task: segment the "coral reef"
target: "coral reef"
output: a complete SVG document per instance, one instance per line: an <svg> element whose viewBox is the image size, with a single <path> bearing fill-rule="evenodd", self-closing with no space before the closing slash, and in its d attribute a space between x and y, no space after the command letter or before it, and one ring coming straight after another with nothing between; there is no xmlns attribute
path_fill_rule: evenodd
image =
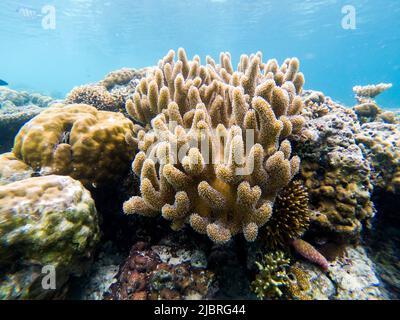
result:
<svg viewBox="0 0 400 320"><path fill-rule="evenodd" d="M271 249L275 249L279 247L286 247L293 240L302 236L309 226L311 215L308 205L308 194L301 181L297 180L292 182L279 193L276 199L273 214L271 218L262 230L260 236L265 246Z"/></svg>
<svg viewBox="0 0 400 320"><path fill-rule="evenodd" d="M48 298L60 291L72 273L78 275L85 271L85 262L89 262L94 248L99 239L99 229L96 208L89 192L78 182L69 177L50 175L51 176L30 178L0 186L0 299L27 299ZM41 284L43 276L47 274L41 270L46 266L52 266L56 273L56 290L45 290Z"/></svg>
<svg viewBox="0 0 400 320"><path fill-rule="evenodd" d="M261 262L256 262L259 272L256 277L256 278L252 284L252 288L254 292L260 300L267 299L277 299L283 296L285 288L288 286L290 279L288 274L290 259L286 258L284 253L281 250L276 252L268 253L264 255Z"/></svg>
<svg viewBox="0 0 400 320"><path fill-rule="evenodd" d="M360 104L367 103L375 103L374 98L383 92L391 88L393 84L389 83L389 84L385 83L381 83L376 85L358 86L353 86L353 91L357 100Z"/></svg>
<svg viewBox="0 0 400 320"><path fill-rule="evenodd" d="M4 87L0 87L0 109L7 107L15 107L32 106L30 105L36 106L40 108L45 108L49 106L54 100L54 99L48 96L42 95L38 93L29 93L25 91L17 91Z"/></svg>
<svg viewBox="0 0 400 320"><path fill-rule="evenodd" d="M117 276L118 281L110 286L110 292L105 298L109 300L148 300L205 299L210 294L214 276L212 272L205 270L202 265L198 266L195 260L190 260L190 255L185 256L185 251L175 251L171 248L163 247L149 247L149 244L142 242L137 242L132 248L129 256L126 262L121 268Z"/></svg>
<svg viewBox="0 0 400 320"><path fill-rule="evenodd" d="M0 86L0 153L9 151L12 147L15 136L20 128L27 122L48 107L54 100L50 97L41 95L36 93L30 94L24 91L20 92L9 89Z"/></svg>
<svg viewBox="0 0 400 320"><path fill-rule="evenodd" d="M374 187L384 189L390 192L400 192L400 124L388 124L380 122L372 122L370 123L366 123L361 126L361 131L356 134L355 138L360 147L370 162L372 170L371 178Z"/></svg>
<svg viewBox="0 0 400 320"><path fill-rule="evenodd" d="M354 247L350 246L345 249L345 253L343 257L339 257L330 263L329 272L325 274L319 267L306 262L298 261L291 267L291 271L295 270L300 273L301 281L305 283L300 286L299 282L292 284L293 281L289 284L288 289L292 299L309 300L381 300L386 299L381 288L381 284L377 276L374 263L369 258L364 248L360 246Z"/></svg>
<svg viewBox="0 0 400 320"><path fill-rule="evenodd" d="M114 181L126 172L133 157L136 147L133 137L134 133L134 126L132 122L121 114L103 111L99 111L93 107L86 105L71 105L55 104L24 125L16 137L13 152L17 158L22 160L37 172L43 175L48 174L69 175L75 179L79 180L87 187L94 187Z"/></svg>
<svg viewBox="0 0 400 320"><path fill-rule="evenodd" d="M125 103L133 94L137 85L138 85L140 79L144 77L148 69L146 68L138 70L134 69L123 68L112 72L106 75L104 79L95 84L81 86L73 88L66 98L66 103L74 104L73 103L90 105L95 107L99 110L125 113Z"/></svg>
<svg viewBox="0 0 400 320"><path fill-rule="evenodd" d="M301 177L309 193L310 199L310 207L312 211L311 222L311 229L320 233L330 234L346 242L358 239L363 225L369 226L369 222L376 212L370 198L373 188L371 181L371 170L369 161L365 157L355 138L362 131L354 111L335 103L329 98L323 98L313 92L304 92L304 98L306 105L303 114L308 120L301 136L295 137L297 141L292 148L302 159ZM323 109L327 110L322 116L318 116L314 113Z"/></svg>
<svg viewBox="0 0 400 320"><path fill-rule="evenodd" d="M292 155L289 137L300 132L305 120L300 114L303 104L300 95L305 78L299 71L299 61L295 58L286 60L279 69L275 59L263 64L260 53L250 56L242 55L237 71L233 70L229 54L222 52L219 64L207 56L207 66L200 65L200 59L197 55L189 62L184 49L179 49L178 61L174 61L175 52L171 51L148 76L142 79L132 100L128 101L126 107L129 114L147 129L138 132L139 149L132 166L133 170L141 179L141 197L135 196L123 204L125 213L155 217L161 212L163 217L172 221L172 228L177 231L187 222L199 233L206 234L216 243L226 243L234 234L243 233L247 241L254 241L258 235L258 229L270 219L275 198L278 192L289 183L299 170L300 158Z"/></svg>

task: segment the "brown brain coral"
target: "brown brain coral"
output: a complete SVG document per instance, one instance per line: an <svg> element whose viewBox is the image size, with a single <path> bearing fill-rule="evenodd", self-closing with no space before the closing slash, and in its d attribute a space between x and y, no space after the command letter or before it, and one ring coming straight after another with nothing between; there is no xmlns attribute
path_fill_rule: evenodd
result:
<svg viewBox="0 0 400 320"><path fill-rule="evenodd" d="M299 93L304 82L302 74L298 72L299 63L297 59L288 59L280 68L274 59L262 64L261 53L250 56L242 56L237 71L233 70L229 53L222 53L219 65L207 56L207 66L202 66L197 55L190 62L181 48L178 52L178 61L174 61L175 52L171 51L151 74L141 80L133 99L127 103L127 111L136 120L151 130L138 132L139 151L133 163L133 170L141 179L141 197L135 196L124 204L124 213L157 216L161 211L164 218L171 220L173 229L180 229L187 221L197 232L206 234L216 243L228 242L234 234L242 233L249 242L257 238L259 228L270 219L273 203L278 191L287 185L299 170L300 160L297 156L291 157L291 144L286 138L300 131L305 119L298 115L303 106Z"/></svg>
<svg viewBox="0 0 400 320"><path fill-rule="evenodd" d="M42 174L49 174L68 175L80 181L86 186L90 186L112 182L127 170L136 148L133 136L135 128L133 123L121 114L103 111L99 111L91 106L79 104L69 105L57 104L43 112L24 125L16 137L13 152L17 158L22 160L36 171Z"/></svg>

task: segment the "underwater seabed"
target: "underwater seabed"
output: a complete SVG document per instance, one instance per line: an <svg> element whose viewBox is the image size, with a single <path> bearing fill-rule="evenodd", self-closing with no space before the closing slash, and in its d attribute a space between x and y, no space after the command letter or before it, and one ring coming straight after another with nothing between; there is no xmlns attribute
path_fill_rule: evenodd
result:
<svg viewBox="0 0 400 320"><path fill-rule="evenodd" d="M0 299L90 299L101 300L216 299L364 300L400 299L400 246L398 209L400 186L400 115L378 107L375 97L392 86L388 84L354 87L356 102L354 107L346 107L320 92L303 89L305 78L295 57L280 64L274 59L264 61L261 54L243 55L237 68L232 67L230 53L222 53L218 62L207 56L205 65L197 55L190 61L182 48L176 53L171 50L156 66L138 70L126 68L112 72L99 82L74 88L63 101L0 86ZM182 146L200 135L212 147L219 140L224 151L216 163L208 164L197 146L187 148L183 159L173 162L172 145ZM246 157L244 131L251 129L255 132L255 143ZM236 175L234 170L246 168L252 160L254 171ZM53 269L56 275L54 289L50 277Z"/></svg>

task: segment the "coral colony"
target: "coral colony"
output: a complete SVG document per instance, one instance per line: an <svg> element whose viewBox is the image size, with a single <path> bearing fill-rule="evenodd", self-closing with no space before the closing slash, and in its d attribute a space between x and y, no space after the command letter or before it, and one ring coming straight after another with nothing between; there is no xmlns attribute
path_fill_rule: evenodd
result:
<svg viewBox="0 0 400 320"><path fill-rule="evenodd" d="M0 299L37 299L66 297L72 276L87 274L102 240L104 203L98 199L110 186L120 192L118 206L112 207L113 215L130 222L132 238L136 240L125 262L120 264L98 298L110 300L209 299L222 290L224 275L231 264L214 262L220 259L234 259L229 253L234 242L241 243L247 253L247 271L235 277L246 279L247 297L263 299L337 299L370 295L380 299L381 294L374 281L355 278L344 283L344 261L339 254L328 260L327 248L358 242L362 230L368 228L376 212L371 196L374 190L396 194L400 191L400 143L398 115L378 108L375 97L392 86L387 84L354 88L358 104L352 109L341 106L319 92L302 90L305 82L298 58L288 58L280 64L274 59L265 61L261 53L241 56L238 66L234 67L229 53L221 53L218 62L207 55L204 64L198 55L189 60L184 49L172 50L153 67L140 70L123 69L112 72L99 82L74 88L63 101L0 87L0 131L3 141L0 158ZM46 291L41 288L41 269L51 264L57 272L57 290ZM346 250L347 256L370 269L361 248ZM357 290L345 287L362 281ZM159 242L153 239L160 229Z"/></svg>

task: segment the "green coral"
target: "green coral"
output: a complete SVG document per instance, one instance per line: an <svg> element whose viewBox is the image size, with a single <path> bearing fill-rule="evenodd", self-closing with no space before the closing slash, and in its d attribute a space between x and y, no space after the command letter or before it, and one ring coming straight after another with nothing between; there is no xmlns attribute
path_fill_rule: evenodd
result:
<svg viewBox="0 0 400 320"><path fill-rule="evenodd" d="M252 290L260 300L267 299L277 299L282 297L286 288L290 282L288 271L289 269L290 259L286 257L284 252L280 251L264 254L261 262L256 262L259 272L251 285Z"/></svg>

